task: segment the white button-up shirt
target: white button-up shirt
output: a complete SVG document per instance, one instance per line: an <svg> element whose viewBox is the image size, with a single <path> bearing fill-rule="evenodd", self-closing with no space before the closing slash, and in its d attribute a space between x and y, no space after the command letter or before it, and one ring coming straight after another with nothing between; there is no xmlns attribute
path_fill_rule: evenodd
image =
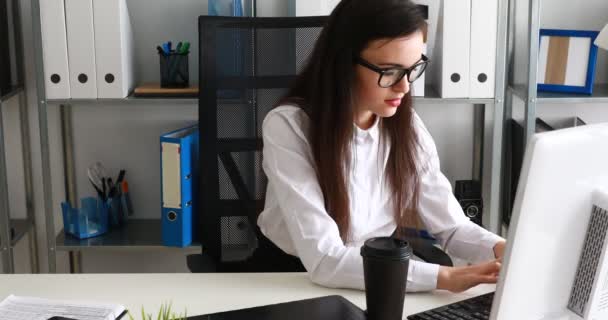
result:
<svg viewBox="0 0 608 320"><path fill-rule="evenodd" d="M268 178L265 208L258 218L258 224L265 236L285 252L300 258L312 281L327 287L364 289L363 265L360 249L366 239L381 236L390 236L397 227L388 181L385 172L389 151L383 152L383 148L390 148L389 142L383 144L378 126L379 117L370 129L362 130L355 125L355 134L352 146L352 168L348 181L351 222L351 240L346 243L341 239L337 225L326 210L322 191L316 175L314 158L308 136L310 120L303 110L294 106L281 106L268 113L263 124L263 168ZM425 227L451 255L476 263L494 259L493 247L502 238L476 225L465 216L461 207L453 195L451 185L441 171L434 141L416 113L415 124L424 153L422 167L420 196L419 203L419 215ZM407 291L423 291L436 289L439 265L411 259L406 284Z"/></svg>

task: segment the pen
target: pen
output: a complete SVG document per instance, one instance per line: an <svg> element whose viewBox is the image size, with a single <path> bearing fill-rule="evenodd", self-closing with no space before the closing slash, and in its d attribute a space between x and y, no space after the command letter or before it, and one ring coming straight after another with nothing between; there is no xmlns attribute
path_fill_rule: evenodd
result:
<svg viewBox="0 0 608 320"><path fill-rule="evenodd" d="M89 176L89 180L96 191L98 195L100 198L103 197L103 196L102 192L97 185L97 184L94 183L90 175Z"/></svg>
<svg viewBox="0 0 608 320"><path fill-rule="evenodd" d="M157 48L158 54L163 55L165 55L165 53L163 49L162 50L161 46L157 46Z"/></svg>
<svg viewBox="0 0 608 320"><path fill-rule="evenodd" d="M129 188L128 185L127 180L123 180L122 183L121 188L122 192L129 216L130 216L134 213L132 204L129 192Z"/></svg>
<svg viewBox="0 0 608 320"><path fill-rule="evenodd" d="M108 189L108 197L110 198L114 197L115 189L115 187L112 181L112 178L108 177L107 179Z"/></svg>
<svg viewBox="0 0 608 320"><path fill-rule="evenodd" d="M106 184L105 177L103 177L101 178L102 182L102 200L106 201Z"/></svg>
<svg viewBox="0 0 608 320"><path fill-rule="evenodd" d="M182 46L181 48L181 52L179 53L183 54L187 54L190 46L190 43L186 41Z"/></svg>

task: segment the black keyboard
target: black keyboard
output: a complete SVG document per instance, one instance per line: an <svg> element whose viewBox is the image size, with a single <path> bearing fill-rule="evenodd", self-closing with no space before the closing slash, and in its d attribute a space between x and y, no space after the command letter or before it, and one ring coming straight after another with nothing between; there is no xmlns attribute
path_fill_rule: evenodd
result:
<svg viewBox="0 0 608 320"><path fill-rule="evenodd" d="M490 293L486 294L464 300L420 313L408 316L407 320L489 320L491 308L494 295L494 291Z"/></svg>

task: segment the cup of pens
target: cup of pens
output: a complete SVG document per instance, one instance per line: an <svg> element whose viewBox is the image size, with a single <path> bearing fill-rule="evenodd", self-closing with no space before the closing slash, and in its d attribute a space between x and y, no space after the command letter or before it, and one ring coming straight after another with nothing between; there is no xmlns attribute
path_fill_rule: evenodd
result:
<svg viewBox="0 0 608 320"><path fill-rule="evenodd" d="M170 41L160 46L157 47L160 65L161 85L162 88L184 88L189 87L189 74L188 59L190 44L189 42L179 42L175 49L173 49Z"/></svg>
<svg viewBox="0 0 608 320"><path fill-rule="evenodd" d="M120 170L117 177L113 180L100 162L96 162L89 167L87 172L89 179L99 198L103 201L104 205L108 212L109 225L113 227L118 227L123 225L127 220L127 215L131 216L134 212L131 204L127 182L125 178L126 170Z"/></svg>

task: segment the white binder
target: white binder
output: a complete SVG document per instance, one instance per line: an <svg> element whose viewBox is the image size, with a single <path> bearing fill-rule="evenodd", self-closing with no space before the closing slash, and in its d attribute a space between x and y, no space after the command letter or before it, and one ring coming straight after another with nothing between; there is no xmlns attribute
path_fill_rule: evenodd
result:
<svg viewBox="0 0 608 320"><path fill-rule="evenodd" d="M66 24L67 28L68 54L71 94L72 98L89 99L93 99L97 98L95 51L94 29L93 22L93 5L92 0L65 0Z"/></svg>
<svg viewBox="0 0 608 320"><path fill-rule="evenodd" d="M133 69L133 40L131 24L126 0L93 0L93 9L95 36L95 56L97 80L97 98L123 98L127 96L133 87L134 82Z"/></svg>
<svg viewBox="0 0 608 320"><path fill-rule="evenodd" d="M438 32L442 48L442 54L440 60L441 65L440 70L439 92L442 98L469 98L470 47L471 23L471 0L448 0L443 2L443 8L440 19L442 31Z"/></svg>
<svg viewBox="0 0 608 320"><path fill-rule="evenodd" d="M40 14L42 43L46 99L66 99L70 98L70 87L67 48L64 0L40 0Z"/></svg>
<svg viewBox="0 0 608 320"><path fill-rule="evenodd" d="M329 15L337 5L340 0L290 0L293 2L289 4L292 6L291 15L296 16L318 16Z"/></svg>
<svg viewBox="0 0 608 320"><path fill-rule="evenodd" d="M495 90L496 41L497 40L498 6L498 0L471 0L471 24L470 67L470 98L493 98Z"/></svg>

